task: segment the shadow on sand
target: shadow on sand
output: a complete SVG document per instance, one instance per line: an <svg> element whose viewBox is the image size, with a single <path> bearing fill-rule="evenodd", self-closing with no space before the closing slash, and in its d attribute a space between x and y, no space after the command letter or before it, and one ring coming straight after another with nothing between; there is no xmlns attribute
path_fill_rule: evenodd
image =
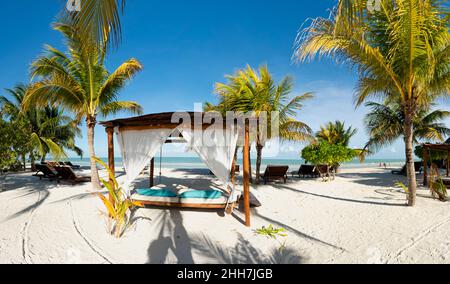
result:
<svg viewBox="0 0 450 284"><path fill-rule="evenodd" d="M303 262L304 258L298 255L294 250L287 248L273 250L267 255L253 245L240 234L238 234L238 243L233 247L224 247L205 235L207 234L189 236L183 224L183 218L180 210L173 209L162 212L155 224L159 231L158 239L154 241L149 245L148 252L148 263L153 264L173 263L184 264L191 264L195 263L193 253L201 254L205 258L209 259L208 262L223 264L299 264Z"/></svg>

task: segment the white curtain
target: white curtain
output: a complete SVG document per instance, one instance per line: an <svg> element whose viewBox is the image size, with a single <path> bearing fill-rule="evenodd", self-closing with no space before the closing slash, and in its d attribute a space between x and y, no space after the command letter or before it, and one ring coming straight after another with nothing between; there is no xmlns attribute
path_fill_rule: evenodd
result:
<svg viewBox="0 0 450 284"><path fill-rule="evenodd" d="M153 158L161 147L162 147L174 131L174 129L161 129L137 130L120 132L117 128L116 132L123 160L123 164L126 172L126 176L124 185L126 191L131 184L140 174Z"/></svg>
<svg viewBox="0 0 450 284"><path fill-rule="evenodd" d="M238 133L234 127L227 128L227 129L211 127L203 131L197 131L187 128L181 129L182 134L190 147L198 154L201 159L216 176L223 182L225 186L228 186L235 152L237 147Z"/></svg>

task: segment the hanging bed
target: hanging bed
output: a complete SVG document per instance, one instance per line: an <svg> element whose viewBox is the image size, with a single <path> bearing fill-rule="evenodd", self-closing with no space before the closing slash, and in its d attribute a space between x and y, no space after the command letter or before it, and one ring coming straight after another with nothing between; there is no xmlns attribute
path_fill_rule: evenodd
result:
<svg viewBox="0 0 450 284"><path fill-rule="evenodd" d="M189 189L178 192L176 190L168 189L152 188L150 189L137 189L131 197L132 200L138 201L148 206L171 207L198 209L225 209L229 200L229 196L218 190L199 190Z"/></svg>
<svg viewBox="0 0 450 284"><path fill-rule="evenodd" d="M108 134L108 147L109 167L114 173L114 135L116 135L126 173L125 180L125 188L132 184L149 164L151 164L150 187L146 189L127 189L131 200L139 201L148 206L208 209L225 209L230 215L243 195L246 218L246 225L250 227L249 158L248 145L250 144L248 118L244 118L245 123L243 129L239 128L235 119L231 124L215 113L188 112L190 113L164 113L117 120L100 123L105 127ZM223 183L223 191L212 189L188 189L179 191L168 188L160 188L154 187L154 158L159 149L165 144L174 142L174 138L185 142L200 158L211 171ZM234 169L236 164L235 157L239 136L241 129L243 133L244 149L244 186L243 191L235 187Z"/></svg>

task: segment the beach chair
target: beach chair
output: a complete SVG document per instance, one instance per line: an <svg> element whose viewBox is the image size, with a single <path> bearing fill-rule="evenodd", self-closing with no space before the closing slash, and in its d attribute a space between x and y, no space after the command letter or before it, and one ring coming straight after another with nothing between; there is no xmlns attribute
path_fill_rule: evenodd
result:
<svg viewBox="0 0 450 284"><path fill-rule="evenodd" d="M309 177L313 178L318 176L316 170L315 171L315 166L311 165L301 165L301 166L298 171L296 171L292 172L292 177L298 176L300 178L304 178Z"/></svg>
<svg viewBox="0 0 450 284"><path fill-rule="evenodd" d="M331 174L333 169L327 165L318 165L315 167L315 171L318 177L323 178L321 179L332 178L329 176L329 172Z"/></svg>
<svg viewBox="0 0 450 284"><path fill-rule="evenodd" d="M393 169L392 174L397 175L401 175L406 176L407 174L407 165L405 164L401 170L394 170ZM416 173L417 173L421 174L423 170L423 163L421 162L415 162L414 164Z"/></svg>
<svg viewBox="0 0 450 284"><path fill-rule="evenodd" d="M265 172L261 177L264 181L265 185L266 184L272 181L283 181L285 184L287 181L287 177L288 179L287 173L289 169L289 166L272 166L268 165Z"/></svg>
<svg viewBox="0 0 450 284"><path fill-rule="evenodd" d="M85 176L79 176L75 173L71 167L67 166L56 166L55 169L58 173L61 179L67 181L71 182L73 186L74 185L82 183L91 182L91 177Z"/></svg>
<svg viewBox="0 0 450 284"><path fill-rule="evenodd" d="M52 180L60 178L59 177L59 175L57 171L53 168L45 164L35 164L37 172L32 176L38 177L41 181L44 177L45 178Z"/></svg>
<svg viewBox="0 0 450 284"><path fill-rule="evenodd" d="M69 160L68 162L63 163L67 166L69 166L73 169L76 170L81 169L81 166L80 165L76 165L72 164Z"/></svg>

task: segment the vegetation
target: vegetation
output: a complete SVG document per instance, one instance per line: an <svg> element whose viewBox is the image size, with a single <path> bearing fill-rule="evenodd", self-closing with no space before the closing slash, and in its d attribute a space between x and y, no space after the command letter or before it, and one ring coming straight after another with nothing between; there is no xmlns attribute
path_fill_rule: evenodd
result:
<svg viewBox="0 0 450 284"><path fill-rule="evenodd" d="M408 201L409 199L409 195L410 193L408 187L402 182L398 182L394 185L397 187L401 189L402 189L402 191L406 194L407 198L406 200Z"/></svg>
<svg viewBox="0 0 450 284"><path fill-rule="evenodd" d="M320 141L325 141L331 144L337 145L338 144L348 147L351 139L357 132L357 130L350 127L347 129L344 122L337 121L335 122L329 122L326 126L322 126L320 131L316 134L316 138Z"/></svg>
<svg viewBox="0 0 450 284"><path fill-rule="evenodd" d="M295 118L299 110L301 110L305 101L313 97L311 93L307 93L293 98L289 98L294 86L292 77L286 77L278 84L276 84L267 66L263 65L256 71L248 65L246 69L237 71L234 75L226 76L227 83L217 83L215 91L219 96L220 101L218 105L207 104L206 110L213 110L218 111L224 114L229 111L252 113L258 118L263 113L267 113L267 132L266 125L259 124L257 130L256 147L257 151L256 178L258 184L260 180L260 171L262 160L262 153L266 142L262 138L267 135L267 139L272 139L272 127L279 127L279 136L282 140L299 141L304 141L311 138L311 130L309 126ZM279 113L279 121L280 125L271 126L273 112Z"/></svg>
<svg viewBox="0 0 450 284"><path fill-rule="evenodd" d="M273 239L277 239L279 237L287 237L286 230L283 228L276 228L272 225L268 225L270 226L268 227L263 226L261 229L257 229L256 232L259 235L268 237Z"/></svg>
<svg viewBox="0 0 450 284"><path fill-rule="evenodd" d="M98 115L105 117L123 111L141 114L142 110L141 106L135 102L123 101L118 101L119 90L142 69L142 65L135 59L130 59L122 64L113 73L108 72L104 64L106 48L99 48L94 41L94 37L79 32L71 20L67 20L62 22L54 24L54 29L62 33L65 38L68 49L67 55L51 46L47 46L45 54L32 63L31 69L32 77L40 79L32 85L27 93L24 103L25 109L30 109L30 106L44 106L50 103L64 106L68 110L76 115L77 120L85 119L88 130L88 141L91 163L92 182L94 187L100 188L100 184L95 159L94 138Z"/></svg>
<svg viewBox="0 0 450 284"><path fill-rule="evenodd" d="M431 169L429 187L430 191L433 197L438 198L440 201L445 202L448 200L448 195L447 188L444 182L444 181L440 175L440 169L435 164L431 164Z"/></svg>
<svg viewBox="0 0 450 284"><path fill-rule="evenodd" d="M403 109L399 103L385 103L383 104L372 102L365 104L370 110L365 119L365 123L369 133L370 139L365 148L373 153L378 149L392 144L404 135L405 116ZM435 142L444 142L446 137L450 135L450 129L442 122L446 119L450 117L450 112L441 110L432 110L428 107L419 108L413 121L414 128L413 139L414 144L417 145L422 141ZM420 153L416 152L417 157L421 157Z"/></svg>
<svg viewBox="0 0 450 284"><path fill-rule="evenodd" d="M401 105L404 116L403 126L407 167L408 187L410 192L408 205L414 206L416 202L416 191L417 183L415 174L413 149L414 135L414 121L419 110L433 102L437 98L448 94L450 90L449 63L449 14L442 1L426 0L379 0L379 8L370 5L367 0L358 0L352 1L340 0L330 18L317 18L300 34L295 55L302 62L320 55L330 56L357 68L359 72L359 82L357 87L356 102L358 106L374 96L386 101L397 102Z"/></svg>
<svg viewBox="0 0 450 284"><path fill-rule="evenodd" d="M270 226L268 227L263 226L261 229L257 229L256 232L257 235L264 236L271 239L278 240L279 237L285 238L287 237L286 230L283 228L277 228L272 225L268 225ZM286 248L286 242L281 243L280 241L279 244L280 246L278 250L283 252Z"/></svg>
<svg viewBox="0 0 450 284"><path fill-rule="evenodd" d="M7 170L16 163L17 159L16 154L13 149L13 142L14 138L13 134L14 132L10 124L3 120L2 116L0 116L0 138L1 136L0 143L0 177Z"/></svg>
<svg viewBox="0 0 450 284"><path fill-rule="evenodd" d="M342 163L351 161L356 158L359 154L358 150L351 149L341 144L332 144L327 141L322 141L317 143L314 143L303 149L301 156L304 160L312 163L316 165L327 165L327 171L328 177L331 177L330 172L330 168L334 169L331 174L335 175L335 171Z"/></svg>
<svg viewBox="0 0 450 284"><path fill-rule="evenodd" d="M65 10L68 16L73 18L78 30L85 35L91 36L93 35L96 43L97 43L102 47L110 43L117 47L121 39L121 27L120 14L123 10L125 5L126 0L85 0L81 2L80 11Z"/></svg>
<svg viewBox="0 0 450 284"><path fill-rule="evenodd" d="M33 108L23 111L23 105L26 93L29 87L23 84L20 84L12 89L7 89L8 96L0 96L0 104L4 113L9 120L14 137L12 147L22 161L23 168L25 168L26 156L30 157L33 169L36 157L42 158L43 162L49 153L56 159L66 156L66 150L71 150L81 156L83 151L75 145L75 138L80 136L79 122L66 115L63 110L58 108L47 105L41 108Z"/></svg>
<svg viewBox="0 0 450 284"><path fill-rule="evenodd" d="M129 200L123 192L116 179L113 173L109 169L109 168L104 162L97 158L94 158L96 162L103 167L108 170L109 178L112 182L111 183L102 179L101 181L105 188L108 190L109 198L105 196L101 193L95 193L101 200L105 206L106 210L105 215L108 219L109 231L111 235L115 235L118 239L123 235L130 224L130 210L136 207L143 207L142 203Z"/></svg>

